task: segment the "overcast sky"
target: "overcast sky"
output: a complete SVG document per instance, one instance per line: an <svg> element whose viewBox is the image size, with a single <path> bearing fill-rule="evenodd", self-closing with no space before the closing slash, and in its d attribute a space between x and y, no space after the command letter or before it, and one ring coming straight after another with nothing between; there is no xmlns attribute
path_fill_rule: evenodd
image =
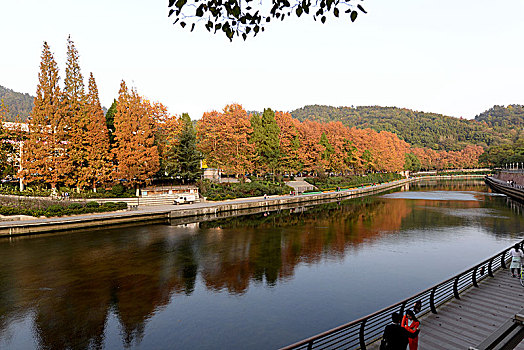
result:
<svg viewBox="0 0 524 350"><path fill-rule="evenodd" d="M108 107L117 96L120 80L124 80L149 99L164 103L173 114L189 113L192 119L199 119L205 111L220 110L227 104L235 102L242 104L247 110L261 110L266 107L287 111L310 104L323 104L336 106L367 105L394 106L460 117L471 118L494 105L524 104L524 0L485 1L481 0L366 0L361 2L369 14L359 16L354 24L346 15L322 25L311 18L292 19L268 25L264 33L245 42L236 39L232 44L222 35L211 35L202 27L191 33L171 24L173 20L168 18L167 0L34 0L14 1L2 0L0 63L0 84L16 91L35 94L41 52L44 40L49 43L61 70L61 78L65 75L66 40L69 33L79 51L81 70L86 79L91 71L97 80L102 104Z"/></svg>

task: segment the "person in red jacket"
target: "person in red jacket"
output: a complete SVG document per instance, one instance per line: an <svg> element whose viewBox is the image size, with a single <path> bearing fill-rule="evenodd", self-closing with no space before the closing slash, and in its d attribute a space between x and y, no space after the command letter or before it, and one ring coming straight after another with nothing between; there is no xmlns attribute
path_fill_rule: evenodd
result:
<svg viewBox="0 0 524 350"><path fill-rule="evenodd" d="M419 328L420 323L412 310L408 310L404 316L403 317L401 324L401 326L405 328L408 332L413 333L417 333L416 337L412 338L409 338L409 350L417 350L418 348L418 333L417 331Z"/></svg>

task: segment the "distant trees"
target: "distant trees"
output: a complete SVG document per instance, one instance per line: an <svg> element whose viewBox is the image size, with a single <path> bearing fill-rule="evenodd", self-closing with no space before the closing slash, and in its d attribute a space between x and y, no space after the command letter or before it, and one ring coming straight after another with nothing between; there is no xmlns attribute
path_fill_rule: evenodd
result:
<svg viewBox="0 0 524 350"><path fill-rule="evenodd" d="M236 145L233 139L242 139L244 145L253 147L249 157L245 152L241 154L242 159L257 173L307 172L324 173L398 172L404 170L466 168L479 166L478 159L483 150L483 147L470 145L459 151L437 151L426 148L414 148L391 132L385 131L378 132L372 129L349 128L340 122L330 122L324 123L307 119L302 122L292 118L290 114L278 112L266 109L262 115L255 114L247 116L241 106L233 105L242 113L244 122L249 118L250 128L242 129L234 126L237 121L226 113L209 112L198 122L198 134L199 146L209 165L220 168L226 172L238 174L225 166L234 162ZM226 106L225 111L229 111L232 106Z"/></svg>
<svg viewBox="0 0 524 350"><path fill-rule="evenodd" d="M496 108L497 118L483 116L487 113L490 115L495 113L487 111L473 120L461 119L434 113L421 112L403 108L374 106L338 107L315 105L310 105L291 111L292 116L301 121L308 119L315 120L322 122L339 121L349 127L355 127L363 129L370 128L378 132L387 131L395 134L402 140L415 147L421 147L430 148L435 150L458 151L469 145L478 145L484 147L504 143L515 135L514 130L496 128L495 125L506 125L514 122L524 126L524 110L522 106L514 105L507 108Z"/></svg>
<svg viewBox="0 0 524 350"><path fill-rule="evenodd" d="M506 144L494 146L489 147L479 158L482 163L488 166L497 167L503 167L508 164L515 163L524 163L524 137L519 137L512 142Z"/></svg>
<svg viewBox="0 0 524 350"><path fill-rule="evenodd" d="M33 107L33 101L34 97L26 93L19 93L7 88L0 85L0 100L3 100L5 105L9 107L8 113L4 116L4 121L17 121L17 115L20 121L25 121L29 115Z"/></svg>

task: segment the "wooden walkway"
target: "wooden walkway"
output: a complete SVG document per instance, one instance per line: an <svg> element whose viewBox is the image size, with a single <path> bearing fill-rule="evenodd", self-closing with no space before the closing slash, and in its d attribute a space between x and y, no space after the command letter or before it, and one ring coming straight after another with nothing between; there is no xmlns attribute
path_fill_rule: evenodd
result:
<svg viewBox="0 0 524 350"><path fill-rule="evenodd" d="M478 288L473 287L461 294L461 300L453 299L437 309L438 314L430 313L420 318L419 350L444 350L467 349L471 346L475 347L481 343L509 319L524 308L524 289L517 278L512 278L509 269L496 271L493 278L489 277L480 282ZM379 344L375 343L367 349L377 349ZM515 349L524 350L524 341Z"/></svg>

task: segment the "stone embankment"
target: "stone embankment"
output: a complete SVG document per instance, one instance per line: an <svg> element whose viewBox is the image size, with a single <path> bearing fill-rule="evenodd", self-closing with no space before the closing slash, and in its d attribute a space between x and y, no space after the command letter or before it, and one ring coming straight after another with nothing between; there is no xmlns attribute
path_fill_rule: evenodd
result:
<svg viewBox="0 0 524 350"><path fill-rule="evenodd" d="M278 209L282 209L314 205L379 193L430 177L421 177L395 181L378 185L338 191L298 195L275 196L240 199L217 202L204 202L177 206L173 205L146 206L130 211L126 211L52 218L45 218L4 222L0 223L0 237L11 237L21 235L36 234L83 229L89 229L114 225L134 225L142 223L167 223L171 222L176 224L200 221L213 220L222 217L249 214ZM474 178L482 178L483 176L467 175L469 176L440 176L439 179Z"/></svg>

